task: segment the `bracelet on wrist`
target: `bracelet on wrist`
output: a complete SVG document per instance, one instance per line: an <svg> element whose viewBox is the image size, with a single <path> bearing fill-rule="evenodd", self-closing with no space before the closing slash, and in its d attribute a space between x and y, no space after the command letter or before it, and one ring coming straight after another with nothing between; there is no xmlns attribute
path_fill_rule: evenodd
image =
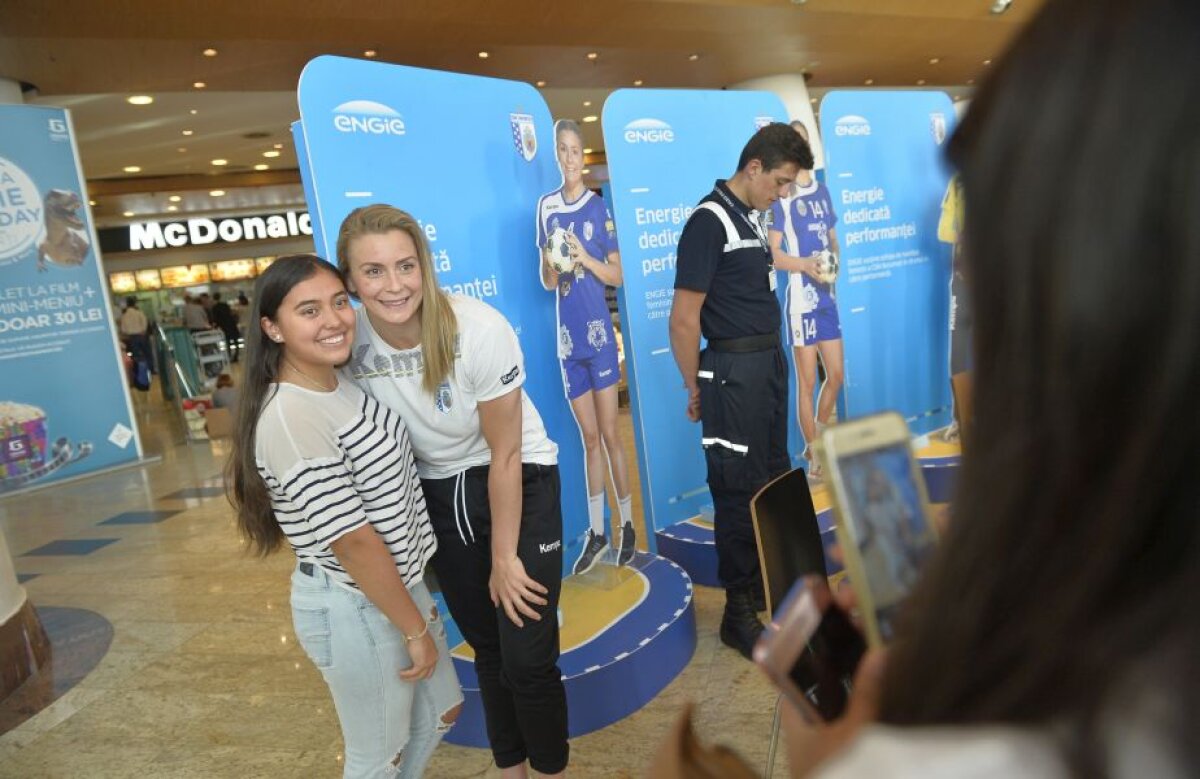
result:
<svg viewBox="0 0 1200 779"><path fill-rule="evenodd" d="M423 629L418 633L414 635L405 635L404 637L407 642L419 640L425 637L429 630L429 622L425 620Z"/></svg>

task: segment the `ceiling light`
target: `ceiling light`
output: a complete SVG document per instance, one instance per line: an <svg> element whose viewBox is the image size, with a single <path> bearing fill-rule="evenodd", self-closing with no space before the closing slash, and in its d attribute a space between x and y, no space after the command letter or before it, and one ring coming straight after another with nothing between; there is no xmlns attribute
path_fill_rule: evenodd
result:
<svg viewBox="0 0 1200 779"><path fill-rule="evenodd" d="M991 13L996 14L1001 14L1008 10L1011 5L1013 0L993 0L990 9Z"/></svg>
<svg viewBox="0 0 1200 779"><path fill-rule="evenodd" d="M981 63L985 66L989 66L992 62L992 59L986 59Z"/></svg>
<svg viewBox="0 0 1200 779"><path fill-rule="evenodd" d="M916 83L918 86L922 86L926 84L926 80L924 79L918 79Z"/></svg>
<svg viewBox="0 0 1200 779"><path fill-rule="evenodd" d="M368 49L363 51L363 56L367 58L373 58L377 57L377 51L372 49Z"/></svg>
<svg viewBox="0 0 1200 779"><path fill-rule="evenodd" d="M638 79L633 82L634 87L642 86L644 80Z"/></svg>
<svg viewBox="0 0 1200 779"><path fill-rule="evenodd" d="M583 151L584 154L591 154L595 151L591 148L584 148Z"/></svg>
<svg viewBox="0 0 1200 779"><path fill-rule="evenodd" d="M89 205L93 207L95 207L97 205L97 201L93 200L89 200Z"/></svg>
<svg viewBox="0 0 1200 779"><path fill-rule="evenodd" d="M587 59L594 61L598 58L599 54L593 51L586 54Z"/></svg>
<svg viewBox="0 0 1200 779"><path fill-rule="evenodd" d="M141 172L142 168L140 166L132 165L130 166L126 166L123 168L124 172L129 173L136 173Z"/></svg>
<svg viewBox="0 0 1200 779"><path fill-rule="evenodd" d="M701 56L697 53L693 53L693 54L688 55L688 60L693 62L698 60Z"/></svg>
<svg viewBox="0 0 1200 779"><path fill-rule="evenodd" d="M185 129L181 131L181 134L185 136L189 136L193 135L193 130L189 129Z"/></svg>
<svg viewBox="0 0 1200 779"><path fill-rule="evenodd" d="M969 79L965 82L969 85L973 85L975 83L975 79L971 78L972 79Z"/></svg>
<svg viewBox="0 0 1200 779"><path fill-rule="evenodd" d="M212 197L222 197L226 194L225 190L216 189L210 191L209 194Z"/></svg>
<svg viewBox="0 0 1200 779"><path fill-rule="evenodd" d="M587 123L592 123L597 121L598 117L595 115L587 115L582 118L582 122Z"/></svg>
<svg viewBox="0 0 1200 779"><path fill-rule="evenodd" d="M933 57L929 59L929 64L934 65L936 65L940 63L940 58L938 57Z"/></svg>
<svg viewBox="0 0 1200 779"><path fill-rule="evenodd" d="M217 159L213 159L210 163L214 166L226 166L229 162L225 159L219 158Z"/></svg>
<svg viewBox="0 0 1200 779"><path fill-rule="evenodd" d="M481 59L487 59L489 56L489 52L485 51L479 51L477 56Z"/></svg>
<svg viewBox="0 0 1200 779"><path fill-rule="evenodd" d="M281 143L277 143L273 144L273 149L281 149L283 148L283 144Z"/></svg>
<svg viewBox="0 0 1200 779"><path fill-rule="evenodd" d="M546 86L546 81L542 80L538 80L536 83L537 87L541 88Z"/></svg>
<svg viewBox="0 0 1200 779"><path fill-rule="evenodd" d="M203 89L207 86L205 82L201 81L197 81L193 83L193 87L197 89Z"/></svg>
<svg viewBox="0 0 1200 779"><path fill-rule="evenodd" d="M188 151L186 147L177 147L177 152L181 153L185 153Z"/></svg>
<svg viewBox="0 0 1200 779"><path fill-rule="evenodd" d="M218 52L215 48L207 48L202 51L204 56L209 57L213 57L217 56Z"/></svg>
<svg viewBox="0 0 1200 779"><path fill-rule="evenodd" d="M254 170L259 171L264 171L269 169L269 164L263 163L258 164L254 165Z"/></svg>
<svg viewBox="0 0 1200 779"><path fill-rule="evenodd" d="M579 172L583 175L587 175L591 173L591 170L588 168L584 168Z"/></svg>
<svg viewBox="0 0 1200 779"><path fill-rule="evenodd" d="M275 158L280 156L281 152L278 150L269 150L263 152L262 156L266 158Z"/></svg>
<svg viewBox="0 0 1200 779"><path fill-rule="evenodd" d="M179 207L174 205L170 205L165 209L169 212L177 212Z"/></svg>
<svg viewBox="0 0 1200 779"><path fill-rule="evenodd" d="M872 78L868 78L864 80L864 85L870 86L874 84L874 79Z"/></svg>
<svg viewBox="0 0 1200 779"><path fill-rule="evenodd" d="M592 105L592 101L588 100L586 100L582 102L584 107L589 107Z"/></svg>
<svg viewBox="0 0 1200 779"><path fill-rule="evenodd" d="M198 110L196 109L190 109L189 113L192 115L196 115L198 114Z"/></svg>
<svg viewBox="0 0 1200 779"><path fill-rule="evenodd" d="M123 216L128 218L132 217L136 214L132 211L123 211Z"/></svg>
<svg viewBox="0 0 1200 779"><path fill-rule="evenodd" d="M167 199L173 203L177 203L182 200L181 196L177 195L172 195Z"/></svg>
<svg viewBox="0 0 1200 779"><path fill-rule="evenodd" d="M816 104L817 102L817 98L813 97L814 98L810 98L810 103L812 104Z"/></svg>
<svg viewBox="0 0 1200 779"><path fill-rule="evenodd" d="M154 101L154 97L147 95L133 95L126 98L127 102L130 104L139 106L152 104Z"/></svg>

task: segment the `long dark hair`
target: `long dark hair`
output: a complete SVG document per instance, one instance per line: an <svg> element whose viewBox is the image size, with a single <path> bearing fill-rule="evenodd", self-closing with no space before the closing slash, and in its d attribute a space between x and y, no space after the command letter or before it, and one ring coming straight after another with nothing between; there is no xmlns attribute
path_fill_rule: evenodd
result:
<svg viewBox="0 0 1200 779"><path fill-rule="evenodd" d="M264 556L279 549L285 537L274 516L268 492L256 465L256 427L263 408L275 391L283 345L268 338L261 325L262 318L274 320L281 302L295 286L320 272L328 272L341 280L339 269L310 254L298 254L278 258L255 282L254 299L245 334L247 356L236 413L237 418L231 455L226 467L226 485L227 497L236 510L239 531L257 554Z"/></svg>
<svg viewBox="0 0 1200 779"><path fill-rule="evenodd" d="M1105 717L1127 725L1137 701L1160 694L1174 707L1160 729L1193 774L1200 772L1200 740L1185 730L1200 722L1200 424L1200 111L1200 6L1191 0L1050 0L993 70L950 143L950 157L962 176L966 208L964 253L975 311L975 421L945 542L914 594L909 617L889 658L881 713L894 724L998 723L1058 726L1068 764L1077 775L1105 773Z"/></svg>

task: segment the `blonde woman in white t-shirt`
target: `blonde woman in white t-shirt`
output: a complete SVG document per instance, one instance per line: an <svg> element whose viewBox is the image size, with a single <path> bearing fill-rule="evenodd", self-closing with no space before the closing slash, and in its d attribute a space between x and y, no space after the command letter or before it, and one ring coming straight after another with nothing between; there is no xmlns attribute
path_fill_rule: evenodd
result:
<svg viewBox="0 0 1200 779"><path fill-rule="evenodd" d="M524 777L528 766L542 775L558 776L568 763L566 696L558 666L559 646L556 612L561 583L562 523L556 445L547 437L538 412L524 392L525 368L515 331L498 311L480 300L444 292L438 285L424 231L412 216L389 205L373 205L353 210L342 223L337 244L338 260L351 292L364 304L358 314L358 340L348 370L363 390L402 416L408 426L438 547L432 563L453 618L475 653L475 664L494 758L504 777Z"/></svg>
<svg viewBox="0 0 1200 779"><path fill-rule="evenodd" d="M403 421L338 374L335 367L348 361L354 336L354 314L339 271L311 254L280 258L257 280L256 307L246 336L249 353L239 408L239 426L227 475L241 533L262 556L289 542L299 560L292 576L291 605L298 641L324 677L335 701L345 744L344 777L420 777L434 748L457 716L463 701L437 610L422 577L436 546Z"/></svg>

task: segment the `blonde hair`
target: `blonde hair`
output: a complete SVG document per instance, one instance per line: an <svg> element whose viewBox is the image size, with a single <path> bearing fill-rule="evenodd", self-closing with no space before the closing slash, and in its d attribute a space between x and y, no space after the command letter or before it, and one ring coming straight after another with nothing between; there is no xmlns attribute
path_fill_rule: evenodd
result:
<svg viewBox="0 0 1200 779"><path fill-rule="evenodd" d="M453 374L457 333L457 321L448 296L438 284L426 236L416 219L406 212L388 204L374 204L355 209L344 219L339 230L336 248L339 268L348 282L352 282L350 246L354 240L369 235L384 235L393 231L400 231L409 235L416 248L421 277L422 300L419 312L421 317L421 346L424 369L422 388L432 395L445 380ZM357 300L357 291L348 283L347 289Z"/></svg>

